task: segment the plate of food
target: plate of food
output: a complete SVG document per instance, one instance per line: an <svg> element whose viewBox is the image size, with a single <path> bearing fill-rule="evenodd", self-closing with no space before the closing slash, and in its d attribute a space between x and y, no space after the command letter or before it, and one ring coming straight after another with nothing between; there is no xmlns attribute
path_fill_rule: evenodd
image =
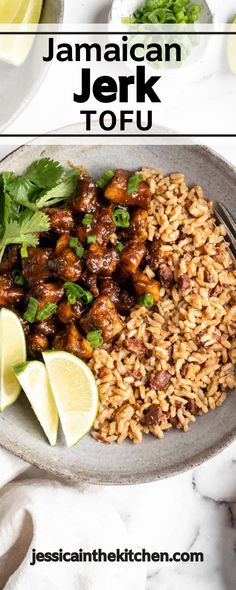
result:
<svg viewBox="0 0 236 590"><path fill-rule="evenodd" d="M1 381L0 443L19 457L52 473L70 480L104 484L131 484L152 481L184 471L213 456L236 437L235 382L234 374L235 350L236 273L224 227L216 222L211 200L222 200L231 212L235 212L234 191L236 172L228 163L207 148L193 145L131 146L38 146L28 145L13 151L0 164L2 198L0 256L0 308Z"/></svg>

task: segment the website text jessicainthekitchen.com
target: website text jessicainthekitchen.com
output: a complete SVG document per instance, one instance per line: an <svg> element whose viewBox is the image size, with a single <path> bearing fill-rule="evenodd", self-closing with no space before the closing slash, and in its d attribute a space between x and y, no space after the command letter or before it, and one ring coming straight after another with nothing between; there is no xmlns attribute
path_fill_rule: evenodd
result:
<svg viewBox="0 0 236 590"><path fill-rule="evenodd" d="M84 551L81 547L76 551L65 551L61 548L57 551L53 552L49 551L45 552L41 552L33 548L32 551L31 566L41 562L76 562L80 563L91 562L100 563L105 562L131 562L144 563L157 562L166 563L170 562L183 563L196 563L205 561L203 552L181 552L177 551L171 554L167 552L148 552L145 548L135 551L129 548L121 549L117 547L114 551L106 552L99 548L95 548L90 551Z"/></svg>

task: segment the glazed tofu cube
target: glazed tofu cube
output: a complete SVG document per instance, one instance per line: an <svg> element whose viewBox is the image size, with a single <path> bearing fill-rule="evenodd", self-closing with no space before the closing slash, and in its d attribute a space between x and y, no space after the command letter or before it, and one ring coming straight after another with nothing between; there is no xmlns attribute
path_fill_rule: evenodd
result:
<svg viewBox="0 0 236 590"><path fill-rule="evenodd" d="M89 312L81 318L80 323L83 329L87 332L98 329L102 330L102 335L105 342L106 342L112 339L122 330L123 326L121 319L116 309L114 304L108 296L104 295L99 295L90 308Z"/></svg>

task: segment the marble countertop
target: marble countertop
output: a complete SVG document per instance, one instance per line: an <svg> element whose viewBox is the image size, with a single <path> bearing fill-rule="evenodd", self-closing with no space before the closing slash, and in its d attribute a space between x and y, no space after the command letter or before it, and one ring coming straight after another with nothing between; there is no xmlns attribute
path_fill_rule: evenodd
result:
<svg viewBox="0 0 236 590"><path fill-rule="evenodd" d="M226 450L210 461L197 468L182 475L155 483L129 487L88 487L85 491L92 491L96 497L105 500L116 508L135 543L151 551L203 551L205 559L203 563L161 564L156 563L147 567L147 580L145 590L230 590L235 590L236 586L236 442ZM110 4L110 0L65 0L65 22L106 22ZM225 0L224 4L216 0L211 0L210 7L217 12L219 19L229 19L236 10L235 0ZM224 142L224 146L217 145L217 150L236 166L236 147L232 144ZM19 460L19 471L23 472L24 479L31 478L36 479L48 476L29 466ZM0 158L8 152L10 148L0 148ZM13 471L7 478L14 477Z"/></svg>

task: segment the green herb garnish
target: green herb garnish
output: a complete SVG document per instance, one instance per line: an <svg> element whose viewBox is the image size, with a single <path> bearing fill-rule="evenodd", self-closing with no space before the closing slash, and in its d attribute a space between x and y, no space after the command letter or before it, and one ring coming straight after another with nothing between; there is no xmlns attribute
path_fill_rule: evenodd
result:
<svg viewBox="0 0 236 590"><path fill-rule="evenodd" d="M145 294L140 297L139 304L143 306L144 306L149 309L153 306L154 302L153 297L151 294Z"/></svg>
<svg viewBox="0 0 236 590"><path fill-rule="evenodd" d="M1 262L6 246L10 244L22 244L21 253L21 257L27 257L27 247L32 246L38 246L39 241L35 234L37 232L47 231L49 229L50 225L49 217L45 213L38 211L33 212L26 209L17 215L11 207L11 203L9 201L9 205L5 205L5 221L3 225L3 229L0 240L0 260Z"/></svg>
<svg viewBox="0 0 236 590"><path fill-rule="evenodd" d="M87 242L88 244L92 244L96 243L96 235L89 235L87 238Z"/></svg>
<svg viewBox="0 0 236 590"><path fill-rule="evenodd" d="M87 333L87 339L92 347L92 348L96 348L102 346L103 342L102 331L100 330L95 330Z"/></svg>
<svg viewBox="0 0 236 590"><path fill-rule="evenodd" d="M67 199L74 191L76 186L79 170L66 171L59 163L48 158L43 159L33 162L26 172L24 176L17 176L13 173L4 173L3 176L8 175L5 179L5 191L14 202L31 210L35 210L50 206Z"/></svg>
<svg viewBox="0 0 236 590"><path fill-rule="evenodd" d="M46 303L42 308L37 314L37 320L42 321L49 318L52 315L56 312L58 307L56 304L52 303Z"/></svg>
<svg viewBox="0 0 236 590"><path fill-rule="evenodd" d="M193 24L198 20L201 10L200 5L189 0L146 0L144 4L135 11L131 17L123 17L122 22L126 23L167 24Z"/></svg>
<svg viewBox="0 0 236 590"><path fill-rule="evenodd" d="M125 228L129 227L130 221L130 216L129 212L124 209L120 208L117 208L117 209L113 211L112 216L113 221L117 227L120 227Z"/></svg>
<svg viewBox="0 0 236 590"><path fill-rule="evenodd" d="M121 252L124 248L124 245L120 242L119 241L116 245L116 248L115 248L117 252Z"/></svg>
<svg viewBox="0 0 236 590"><path fill-rule="evenodd" d="M78 246L78 238L76 237L71 237L69 241L69 246L75 250L76 256L78 256L80 259L83 256L84 252L84 248L82 246Z"/></svg>
<svg viewBox="0 0 236 590"><path fill-rule="evenodd" d="M114 172L111 170L107 170L103 175L103 176L98 179L97 179L96 183L100 188L104 188L108 183L114 176Z"/></svg>
<svg viewBox="0 0 236 590"><path fill-rule="evenodd" d="M16 284L21 285L25 285L26 283L26 281L24 277L20 271L19 270L16 270L12 271L12 277L15 283Z"/></svg>
<svg viewBox="0 0 236 590"><path fill-rule="evenodd" d="M85 214L82 220L82 224L85 225L90 225L92 223L93 219L93 215L91 214Z"/></svg>
<svg viewBox="0 0 236 590"><path fill-rule="evenodd" d="M30 297L28 305L26 310L24 314L23 315L24 319L28 321L29 323L33 323L36 317L38 307L39 303L38 300L33 297Z"/></svg>
<svg viewBox="0 0 236 590"><path fill-rule="evenodd" d="M143 180L143 175L140 173L132 176L128 179L127 188L127 192L130 193L136 192L138 191L140 182Z"/></svg>
<svg viewBox="0 0 236 590"><path fill-rule="evenodd" d="M67 299L70 304L74 304L77 300L82 299L86 303L90 303L93 301L93 297L90 291L84 290L81 286L71 282L66 282L63 286L66 292Z"/></svg>
<svg viewBox="0 0 236 590"><path fill-rule="evenodd" d="M70 248L76 249L78 245L78 238L74 237L71 237L69 241L69 244Z"/></svg>
<svg viewBox="0 0 236 590"><path fill-rule="evenodd" d="M50 221L48 215L38 210L48 207L65 200L72 195L76 187L78 174L78 170L66 171L59 163L48 158L44 158L31 164L23 176L18 176L12 172L5 172L0 175L0 262L8 244L22 244L21 254L23 258L27 256L27 247L32 246L37 246L39 241L35 234L41 232L50 230Z"/></svg>
<svg viewBox="0 0 236 590"><path fill-rule="evenodd" d="M76 295L72 294L73 293L69 293L67 297L68 302L70 305L74 305L75 304L77 299L76 300Z"/></svg>
<svg viewBox="0 0 236 590"><path fill-rule="evenodd" d="M76 255L80 258L82 258L83 255L85 250L84 249L82 246L78 246L76 249Z"/></svg>
<svg viewBox="0 0 236 590"><path fill-rule="evenodd" d="M28 256L28 252L27 245L24 241L22 244L21 250L20 248L20 253L22 258L27 258Z"/></svg>

